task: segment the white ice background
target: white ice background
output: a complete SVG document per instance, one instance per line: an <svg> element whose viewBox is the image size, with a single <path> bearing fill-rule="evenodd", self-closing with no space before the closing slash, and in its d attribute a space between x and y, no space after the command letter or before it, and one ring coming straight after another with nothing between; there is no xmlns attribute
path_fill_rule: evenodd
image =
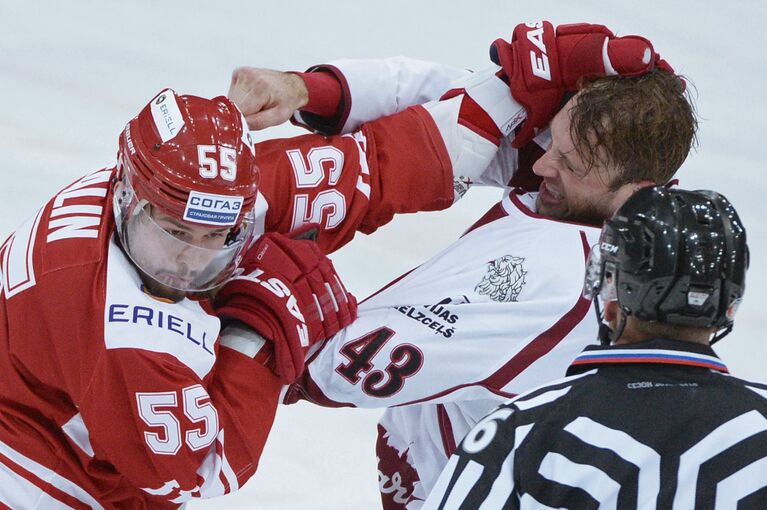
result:
<svg viewBox="0 0 767 510"><path fill-rule="evenodd" d="M765 298L767 279L767 233L758 202L766 199L765 157L767 60L765 56L767 3L759 1L499 1L416 0L360 1L106 1L0 0L0 239L7 235L52 195L74 179L113 161L119 133L126 122L158 91L169 86L182 93L212 96L226 93L232 69L241 64L295 71L338 57L379 57L403 55L477 69L487 65L487 45L496 37L508 37L517 22L548 18L556 24L583 21L602 23L620 34L646 35L667 60L694 83L701 120L698 149L678 173L683 187L716 189L735 204L747 228L752 260L746 295L733 334L716 348L736 376L764 381L767 352ZM257 475L240 493L217 500L189 505L193 509L361 509L378 507L374 446L377 411L324 409L298 405L281 408ZM447 245L500 196L497 190L475 189L452 210L399 218L372 236L362 236L332 257L348 287L362 298ZM289 125L256 134L258 138L297 135L299 131Z"/></svg>

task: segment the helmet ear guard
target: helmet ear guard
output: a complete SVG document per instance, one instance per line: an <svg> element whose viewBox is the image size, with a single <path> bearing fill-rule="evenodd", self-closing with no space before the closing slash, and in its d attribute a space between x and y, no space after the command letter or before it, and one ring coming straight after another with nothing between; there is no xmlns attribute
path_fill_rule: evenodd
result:
<svg viewBox="0 0 767 510"><path fill-rule="evenodd" d="M719 330L711 344L731 332L735 312L745 290L745 273L748 266L748 250L744 228L735 210L725 197L712 191L689 191L649 186L638 191L604 224L600 244L593 249L600 252L599 257L590 257L589 265L600 263L601 269L588 268L583 295L594 299L598 310L598 297L606 283L605 265L612 264L615 268L611 284L621 310L621 324L625 326L625 316L632 315L640 320L703 328L715 328ZM609 335L608 341L616 341L621 332L616 331Z"/></svg>

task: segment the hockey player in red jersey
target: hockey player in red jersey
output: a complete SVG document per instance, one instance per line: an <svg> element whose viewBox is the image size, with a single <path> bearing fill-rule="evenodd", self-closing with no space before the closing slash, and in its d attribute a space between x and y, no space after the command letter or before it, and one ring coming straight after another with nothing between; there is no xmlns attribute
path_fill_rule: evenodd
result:
<svg viewBox="0 0 767 510"><path fill-rule="evenodd" d="M220 291L214 306L230 327L223 332L207 301L185 298L188 291L210 292L234 269L247 242L250 217L254 236L264 231L289 232L309 223L319 224L318 246L328 252L348 241L357 229L369 233L398 213L446 208L474 181L511 178L519 163L500 168L494 158L505 138L536 108L536 102L520 105L509 93L508 76L495 69L474 75L442 101L408 109L347 134L328 137L314 135L260 143L255 155L262 171L256 192L236 179L230 149L250 144L239 119L221 97L201 118L192 118L175 94L162 93L126 128L121 146L120 168L104 170L82 179L58 195L3 245L0 319L7 332L0 348L2 502L11 507L59 506L109 508L172 507L190 499L232 492L252 474L272 419L277 381L262 364L271 364L284 384L301 375L304 355L318 340L339 330L354 314L354 303L310 243L267 234L246 252L231 280ZM420 393L433 400L434 385L409 383L429 380L435 367L447 365L430 354L435 332L463 347L481 337L505 346L507 328L488 330L490 324L505 324L509 303L527 302L523 287L531 274L505 251L517 242L509 223L532 228L538 221L521 202L530 198L511 196L462 243L469 251L451 250L451 260L437 260L369 302L367 319L355 331L337 335L316 357L309 382L325 377L349 397L329 393L329 401L382 406ZM203 124L230 142L221 144L212 136L192 143L180 160L194 176L219 181L220 190L205 186L201 196L179 187L174 175L167 184L129 157L140 152L144 162L166 154L176 138ZM572 307L566 291L538 315L519 309L538 321L519 329L521 341L508 345L509 352L519 350L551 315ZM552 225L549 235L559 243L551 252L581 250L590 230ZM497 293L466 282L492 269L515 276L511 292ZM515 390L500 376L485 384L466 384L480 398ZM661 64L645 40L648 59L630 59L634 65L613 72L642 73ZM164 256L132 251L138 238L164 247ZM360 112L349 102L331 108L347 120ZM568 77L594 72L574 58ZM443 420L443 445L450 427L458 437L464 424ZM569 270L568 283L580 259L573 257L554 278ZM477 256L474 252L488 239L496 238L496 247ZM564 351L578 350L585 325ZM331 293L315 301L311 291L326 286ZM586 63L602 62L601 35L599 57L592 50ZM124 181L129 171L148 181ZM492 354L502 365L510 353ZM377 117L388 103L367 111ZM454 382L477 374L454 374ZM568 327L581 319L568 313ZM243 209L252 196L253 214ZM475 315L476 304L490 313ZM364 330L380 322L386 329ZM445 382L442 376L431 379L438 386ZM241 184L238 194L227 188ZM445 395L460 396L450 387ZM274 356L264 360L273 344Z"/></svg>
<svg viewBox="0 0 767 510"><path fill-rule="evenodd" d="M258 172L254 147L241 113L228 99L179 96L169 89L160 93L128 124L120 137L117 167L98 170L63 189L3 243L0 252L0 508L25 509L75 508L112 509L176 508L192 498L208 498L235 491L253 475L274 418L280 386L297 376L289 361L312 340L342 329L355 315L356 304L339 283L331 264L310 242L273 234L257 237ZM269 301L272 290L263 285L248 289L249 297L260 300L259 318L275 325L266 343L232 320L224 331L207 298L231 275L239 263L243 272L267 272L289 302ZM303 328L305 346L289 329Z"/></svg>
<svg viewBox="0 0 767 510"><path fill-rule="evenodd" d="M66 187L1 245L0 259L0 503L12 508L69 507L120 508L175 507L193 498L212 497L234 491L253 474L273 418L280 383L289 384L303 373L305 355L313 345L344 328L355 316L356 305L320 251L329 252L351 239L356 231L371 232L398 213L446 208L455 201L454 183L461 168L484 167L495 151L472 151L476 138L454 128L495 122L512 118L519 110L502 81L490 75L478 84L492 86L477 97L476 109L451 114L457 103L414 108L364 126L352 134L329 137L317 135L262 142L255 151L240 113L225 97L208 100L162 91L126 127L120 139L117 167L99 170ZM277 234L300 231L306 224L318 224L317 246Z"/></svg>
<svg viewBox="0 0 767 510"><path fill-rule="evenodd" d="M581 293L583 271L590 246L597 241L600 223L640 186L667 183L683 162L693 142L696 122L681 81L641 36L616 37L602 25L553 26L545 23L517 25L511 43L497 41L494 46L496 67L473 73L400 58L383 61L342 61L313 68L302 76L307 91L288 97L269 93L269 82L289 96L298 76L241 68L234 72L230 94L254 127L287 118L282 103L301 107L293 121L323 132L354 130L358 124L443 94L442 101L422 107L435 119L454 119L470 112L489 111L491 120L468 125L459 121L451 132L440 130L451 161L457 197L472 183L508 187L505 197L451 246L361 303L358 320L322 346L311 358L304 378L287 393L287 402L302 398L327 406L389 407L378 427L379 486L385 508L419 508L456 445L478 420L508 397L558 377L574 357L595 338L598 325ZM493 93L499 82L511 90L511 96Z"/></svg>
<svg viewBox="0 0 767 510"><path fill-rule="evenodd" d="M208 498L234 491L253 474L273 419L280 384L292 383L304 370L304 356L315 343L339 331L354 317L356 305L318 249L311 243L278 235L318 223L317 246L328 252L350 240L356 230L371 232L398 213L445 208L457 197L454 187L465 171L486 166L495 152L492 140L479 147L477 130L508 134L521 108L511 100L506 83L491 74L466 87L463 97L475 107L462 111L457 100L414 108L364 126L352 134L329 137L314 135L260 143L255 151L240 113L225 97L209 100L162 91L127 125L120 138L117 167L91 173L61 191L0 246L0 504L12 508L173 508L193 498Z"/></svg>

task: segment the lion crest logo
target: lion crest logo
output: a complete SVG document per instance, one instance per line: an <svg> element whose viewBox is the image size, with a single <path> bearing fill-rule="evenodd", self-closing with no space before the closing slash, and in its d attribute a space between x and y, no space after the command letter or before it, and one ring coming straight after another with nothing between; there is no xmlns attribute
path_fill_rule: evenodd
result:
<svg viewBox="0 0 767 510"><path fill-rule="evenodd" d="M516 302L521 291L526 282L525 277L527 273L523 267L524 258L506 255L489 262L488 263L488 272L475 288L475 292L481 295L486 295L492 300L498 302Z"/></svg>

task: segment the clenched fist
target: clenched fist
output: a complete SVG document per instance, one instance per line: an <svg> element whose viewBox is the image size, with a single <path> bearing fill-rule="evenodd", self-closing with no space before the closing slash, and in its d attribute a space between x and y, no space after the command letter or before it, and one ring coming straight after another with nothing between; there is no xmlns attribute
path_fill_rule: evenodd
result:
<svg viewBox="0 0 767 510"><path fill-rule="evenodd" d="M239 67L233 71L228 96L238 107L244 115L249 127L253 130L258 130L277 125L289 120L295 111L306 105L309 99L308 89L301 77L294 73L249 67Z"/></svg>

